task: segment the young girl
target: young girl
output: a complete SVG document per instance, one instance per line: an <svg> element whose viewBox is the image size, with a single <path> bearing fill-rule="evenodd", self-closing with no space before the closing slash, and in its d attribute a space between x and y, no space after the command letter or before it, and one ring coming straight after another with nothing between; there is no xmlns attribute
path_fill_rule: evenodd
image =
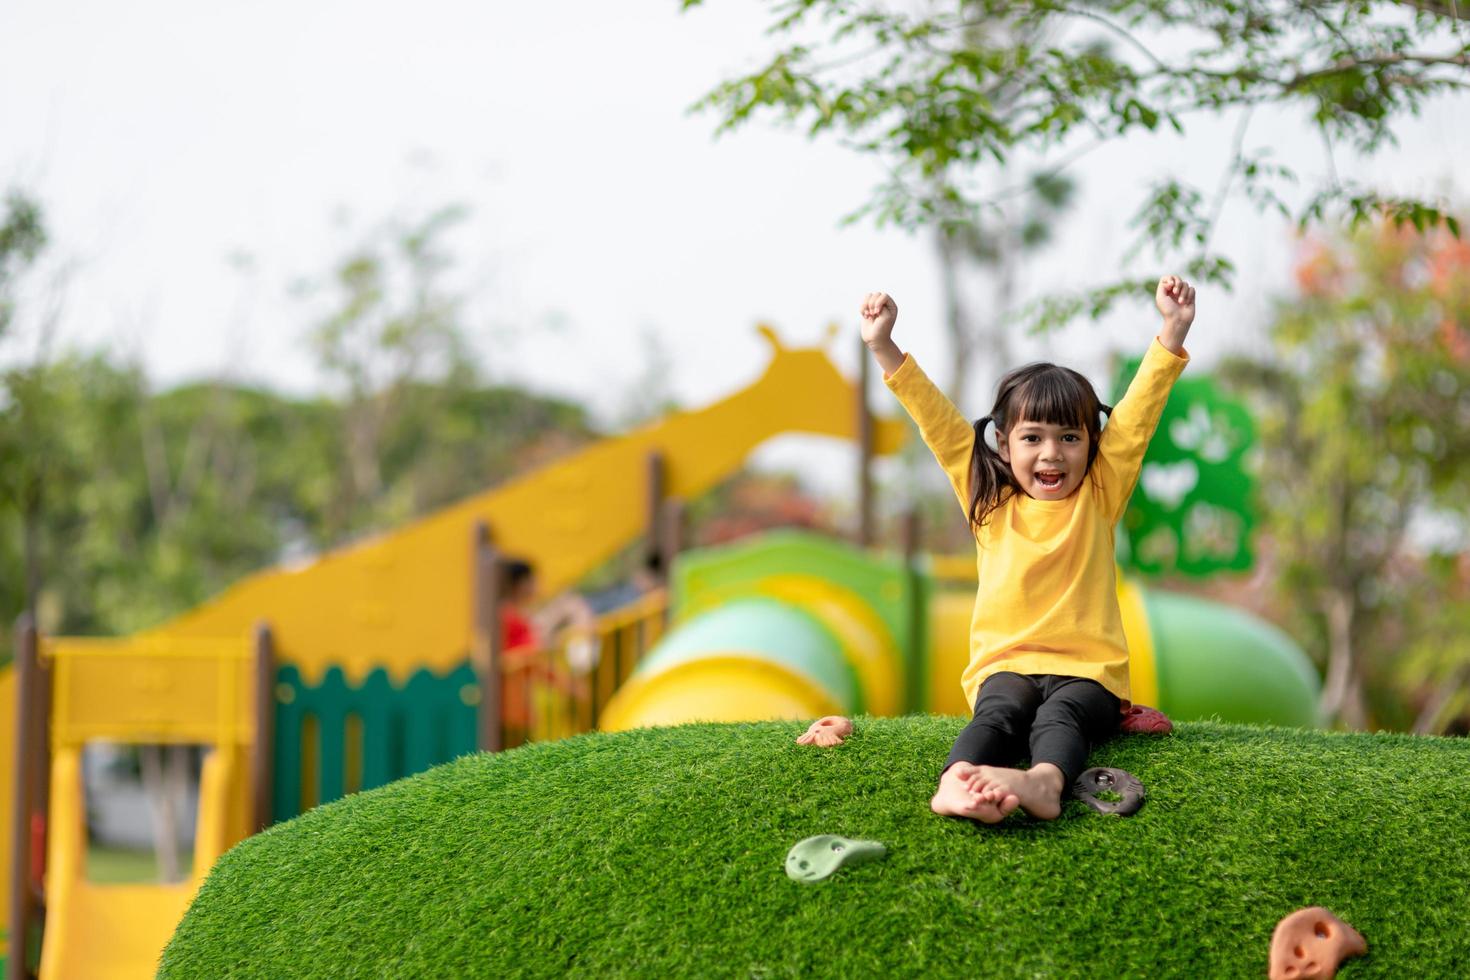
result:
<svg viewBox="0 0 1470 980"><path fill-rule="evenodd" d="M949 477L976 538L979 587L970 633L970 658L961 683L974 715L953 746L930 806L935 812L996 824L1019 807L1037 819L1059 817L1063 796L1082 771L1090 748L1113 735L1130 696L1127 651L1116 594L1113 533L1135 485L1144 453L1174 382L1189 360L1183 344L1194 317L1194 288L1169 275L1156 288L1156 302L1164 323L1127 392L1113 410L1102 404L1085 377L1069 369L1039 362L1014 370L1001 380L992 412L971 425L891 338L898 307L886 293L871 293L862 302L863 338L885 373L885 381L918 425L923 438ZM998 452L985 442L985 428L994 422ZM1030 769L1009 768L1029 755Z"/></svg>

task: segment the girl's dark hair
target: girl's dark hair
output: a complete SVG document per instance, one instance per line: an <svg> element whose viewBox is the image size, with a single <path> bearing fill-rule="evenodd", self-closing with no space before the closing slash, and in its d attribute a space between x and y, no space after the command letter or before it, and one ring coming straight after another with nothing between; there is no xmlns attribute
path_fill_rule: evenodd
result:
<svg viewBox="0 0 1470 980"><path fill-rule="evenodd" d="M998 440L1003 439L1014 425L1026 421L1086 429L1089 437L1088 472L1098 451L1102 415L1110 415L1112 408L1102 403L1088 380L1075 370L1048 363L1027 364L1006 374L997 385L997 396L991 413L974 422L975 436L969 474L970 494L969 515L973 528L982 528L990 513L1001 503L1003 491L1008 487L1014 492L1023 492L1016 482L1010 466L985 442L984 433L987 423L994 422Z"/></svg>

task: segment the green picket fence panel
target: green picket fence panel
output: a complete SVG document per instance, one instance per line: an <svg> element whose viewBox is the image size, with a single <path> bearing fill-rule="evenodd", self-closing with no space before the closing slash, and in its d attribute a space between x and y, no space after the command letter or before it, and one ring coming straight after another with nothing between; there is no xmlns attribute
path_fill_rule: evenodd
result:
<svg viewBox="0 0 1470 980"><path fill-rule="evenodd" d="M330 668L317 686L306 686L294 664L282 666L277 672L274 759L273 820L288 819L315 805L336 800L352 790L373 788L477 750L478 681L468 661L445 676L423 669L413 674L401 688L394 686L383 668L372 671L356 688L348 684L340 668Z"/></svg>

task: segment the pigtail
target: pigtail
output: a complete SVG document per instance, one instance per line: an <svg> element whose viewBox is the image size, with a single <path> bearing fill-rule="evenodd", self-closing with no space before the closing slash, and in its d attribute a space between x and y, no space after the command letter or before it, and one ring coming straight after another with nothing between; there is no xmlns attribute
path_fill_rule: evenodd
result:
<svg viewBox="0 0 1470 980"><path fill-rule="evenodd" d="M1090 439L1088 462L1089 473L1097 455L1100 445L1100 436L1102 429L1110 418L1113 407L1099 401L1097 405L1099 414L1103 417L1097 431L1097 435Z"/></svg>
<svg viewBox="0 0 1470 980"><path fill-rule="evenodd" d="M1001 493L1004 488L1013 485L1013 478L1009 468L986 442L984 436L985 429L994 419L988 415L981 418L974 423L975 435L969 471L969 484L970 496L968 514L972 526L977 529L981 527L992 510L999 505Z"/></svg>

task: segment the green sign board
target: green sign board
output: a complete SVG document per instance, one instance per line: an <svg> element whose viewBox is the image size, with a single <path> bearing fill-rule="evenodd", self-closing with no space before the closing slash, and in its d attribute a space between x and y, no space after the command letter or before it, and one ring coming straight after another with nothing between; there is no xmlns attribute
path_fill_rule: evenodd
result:
<svg viewBox="0 0 1470 980"><path fill-rule="evenodd" d="M1148 575L1177 574L1202 578L1226 570L1242 571L1251 568L1250 534L1255 522L1251 499L1254 484L1247 471L1246 456L1255 441L1255 425L1244 406L1223 394L1210 377L1181 377L1175 384L1145 456L1139 479L1121 524L1117 559L1125 567ZM1114 391L1122 393L1141 363L1135 358L1122 366Z"/></svg>

